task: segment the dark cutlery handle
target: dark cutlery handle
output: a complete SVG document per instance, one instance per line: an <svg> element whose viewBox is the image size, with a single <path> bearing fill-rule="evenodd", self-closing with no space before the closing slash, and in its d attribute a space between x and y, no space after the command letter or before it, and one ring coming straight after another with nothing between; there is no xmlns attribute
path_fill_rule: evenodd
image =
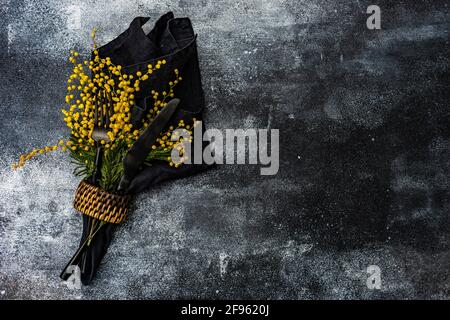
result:
<svg viewBox="0 0 450 320"><path fill-rule="evenodd" d="M86 261L86 251L90 245L90 241L92 242L96 238L98 231L104 226L99 223L97 226L97 228L93 234L91 235L88 234L83 242L79 247L62 271L60 275L60 279L67 280L71 274L66 272L70 265L79 265L81 273L85 273L84 272ZM91 225L94 218L89 217L89 225Z"/></svg>
<svg viewBox="0 0 450 320"><path fill-rule="evenodd" d="M96 150L95 163L94 170L92 176L92 183L95 185L97 185L98 180L100 176L100 171L103 154L104 147L101 145L99 145Z"/></svg>
<svg viewBox="0 0 450 320"><path fill-rule="evenodd" d="M81 257L81 254L87 249L87 245L88 237L82 245L81 245L73 256L69 261L62 271L60 275L60 278L64 280L66 280L72 275L66 272L69 266L72 265L78 265Z"/></svg>

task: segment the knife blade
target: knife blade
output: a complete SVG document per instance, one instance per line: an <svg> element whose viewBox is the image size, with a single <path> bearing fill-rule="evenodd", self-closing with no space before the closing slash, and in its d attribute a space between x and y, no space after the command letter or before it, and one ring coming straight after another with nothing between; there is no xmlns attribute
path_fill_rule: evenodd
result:
<svg viewBox="0 0 450 320"><path fill-rule="evenodd" d="M175 98L169 101L167 105L162 109L129 150L123 159L124 173L119 183L118 190L123 192L126 191L133 178L137 175L142 165L151 149L151 147L156 141L160 134L171 118L179 104L180 100Z"/></svg>

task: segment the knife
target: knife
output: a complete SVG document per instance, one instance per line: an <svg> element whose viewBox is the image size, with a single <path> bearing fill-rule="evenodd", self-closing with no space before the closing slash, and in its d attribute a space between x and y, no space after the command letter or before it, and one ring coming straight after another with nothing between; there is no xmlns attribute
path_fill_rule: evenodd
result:
<svg viewBox="0 0 450 320"><path fill-rule="evenodd" d="M175 98L169 101L167 105L162 109L129 150L123 159L124 173L119 183L118 188L119 191L126 192L131 182L138 173L147 156L151 149L151 147L156 141L162 131L169 121L179 105L180 99Z"/></svg>

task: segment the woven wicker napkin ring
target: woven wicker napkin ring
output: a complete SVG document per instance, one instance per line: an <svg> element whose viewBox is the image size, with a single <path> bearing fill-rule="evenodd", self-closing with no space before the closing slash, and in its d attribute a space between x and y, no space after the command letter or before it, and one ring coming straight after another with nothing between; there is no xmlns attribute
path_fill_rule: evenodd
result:
<svg viewBox="0 0 450 320"><path fill-rule="evenodd" d="M118 224L124 220L128 212L129 204L131 199L131 195L123 195L113 194L91 184L85 180L82 180L77 188L74 201L74 208L84 214L103 221L111 223Z"/></svg>

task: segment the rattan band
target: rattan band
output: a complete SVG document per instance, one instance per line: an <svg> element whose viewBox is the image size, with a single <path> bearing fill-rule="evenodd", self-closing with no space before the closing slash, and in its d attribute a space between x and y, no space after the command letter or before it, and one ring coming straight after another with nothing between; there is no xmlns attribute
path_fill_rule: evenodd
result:
<svg viewBox="0 0 450 320"><path fill-rule="evenodd" d="M126 218L131 197L130 195L120 195L109 193L98 187L91 184L84 180L82 180L77 188L74 201L74 208L84 214L92 217L101 220L111 223L118 224Z"/></svg>

